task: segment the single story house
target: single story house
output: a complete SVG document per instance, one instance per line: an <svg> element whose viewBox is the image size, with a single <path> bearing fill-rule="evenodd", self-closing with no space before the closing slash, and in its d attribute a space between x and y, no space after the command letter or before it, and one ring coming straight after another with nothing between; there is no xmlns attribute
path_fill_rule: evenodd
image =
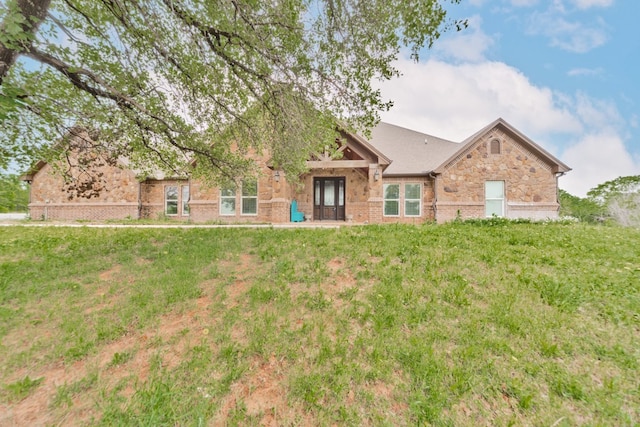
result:
<svg viewBox="0 0 640 427"><path fill-rule="evenodd" d="M415 223L496 216L502 217L543 219L558 217L558 178L571 169L501 118L458 143L382 122L373 130L370 140L344 131L339 139L341 158L325 153L312 154L307 162L309 172L289 180L282 171L269 167L266 155L259 160L261 172L258 178L221 188L211 187L191 177L140 177L125 164L102 163L94 167L101 179L98 189L88 197L73 197L65 188L63 179L48 163L42 162L22 178L30 183L30 214L32 219L93 220L136 218L171 218L190 221L285 223L302 216L291 214L293 200L307 221L347 221L361 223L379 223L392 222Z"/></svg>

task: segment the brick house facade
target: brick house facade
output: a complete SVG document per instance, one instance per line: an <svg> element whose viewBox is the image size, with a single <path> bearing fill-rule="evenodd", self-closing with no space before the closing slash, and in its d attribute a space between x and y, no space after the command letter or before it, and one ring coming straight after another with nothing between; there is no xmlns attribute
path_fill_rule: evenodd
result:
<svg viewBox="0 0 640 427"><path fill-rule="evenodd" d="M66 191L63 178L43 161L22 178L31 184L30 214L32 219L97 220L133 218L169 218L182 221L236 223L289 223L291 201L295 200L308 221L342 221L365 223L448 221L457 218L479 218L495 215L512 218L556 218L559 210L557 179L571 169L502 119L498 119L462 142L458 143L384 123L375 128L370 139L344 132L339 141L341 158L336 159L327 153L313 154L307 164L309 172L299 177L288 178L283 172L269 167L266 155L256 158L261 171L256 178L225 187L212 187L190 177L139 177L124 164L103 164L96 166L100 176L100 190L89 198L73 197Z"/></svg>

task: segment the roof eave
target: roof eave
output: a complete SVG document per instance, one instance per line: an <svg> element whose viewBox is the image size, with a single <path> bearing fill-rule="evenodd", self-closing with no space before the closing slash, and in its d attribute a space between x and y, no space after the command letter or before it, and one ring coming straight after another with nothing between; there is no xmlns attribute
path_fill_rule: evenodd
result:
<svg viewBox="0 0 640 427"><path fill-rule="evenodd" d="M408 173L383 173L383 178L396 178L415 177L423 177L428 176L432 173L430 172L422 171L424 172Z"/></svg>

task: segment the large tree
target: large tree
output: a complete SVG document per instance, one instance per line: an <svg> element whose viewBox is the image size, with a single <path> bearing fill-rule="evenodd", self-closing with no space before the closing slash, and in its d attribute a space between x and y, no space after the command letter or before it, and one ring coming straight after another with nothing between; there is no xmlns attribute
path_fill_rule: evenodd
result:
<svg viewBox="0 0 640 427"><path fill-rule="evenodd" d="M26 212L29 199L29 193L25 183L21 181L17 175L7 174L0 173L0 213L15 212Z"/></svg>
<svg viewBox="0 0 640 427"><path fill-rule="evenodd" d="M393 64L404 48L417 61L420 50L432 44L444 29L465 27L465 22L446 20L444 7L439 0L91 0L7 0L0 8L0 168L11 159L23 162L65 154L64 135L74 128L92 129L96 147L115 155L125 155L139 167L179 171L186 159L195 160L195 173L212 177L239 175L251 167L243 155L250 149L270 151L274 165L294 174L302 171L308 154L335 141L335 122L351 130L367 131L378 119L378 112L392 105L381 97L375 82L399 76Z"/></svg>
<svg viewBox="0 0 640 427"><path fill-rule="evenodd" d="M591 189L587 194L588 198L601 205L604 211L612 218L622 225L640 227L640 175L634 175L632 176L622 176L612 180L603 183Z"/></svg>

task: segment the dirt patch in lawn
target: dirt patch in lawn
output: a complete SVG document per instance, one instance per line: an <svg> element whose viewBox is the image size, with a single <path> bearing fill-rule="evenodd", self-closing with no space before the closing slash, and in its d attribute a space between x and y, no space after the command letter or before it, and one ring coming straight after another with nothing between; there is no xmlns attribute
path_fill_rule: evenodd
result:
<svg viewBox="0 0 640 427"><path fill-rule="evenodd" d="M115 389L125 402L132 398L141 383L149 379L153 360L160 357L163 369L173 370L184 361L191 349L214 331L220 320L214 308L222 301L228 308L243 305L248 291L260 273L261 263L252 255L244 254L231 261L225 261L220 264L221 272L235 274L233 281L223 286L219 280L212 280L202 283L202 296L171 312L160 316L155 326L139 331L129 331L118 339L100 346L84 359L71 363L60 360L38 368L24 368L5 377L5 384L13 383L28 376L32 379L42 378L42 382L20 401L0 401L0 426L27 425L74 425L91 424L102 417L100 401ZM247 372L233 384L226 395L216 397L222 400L212 425L223 425L240 404L247 415L262 426L276 426L290 424L306 426L315 424L313 414L308 412L300 402L292 401L288 395L288 384L290 373L290 361L273 354L266 359L257 355L252 358ZM357 281L345 268L342 260L336 258L327 265L331 273L329 283L318 285L333 302L341 300L340 294L355 286ZM93 295L94 305L84 310L86 314L113 304L119 296L109 294L109 282L122 279L121 266L115 265L100 273ZM241 323L232 330L232 340L242 346L247 343L247 332ZM293 294L309 291L307 285L292 283L290 287ZM61 403L61 390L74 390L66 393L69 397ZM84 382L90 383L85 387L74 387ZM216 346L215 340L208 340L210 346Z"/></svg>
<svg viewBox="0 0 640 427"><path fill-rule="evenodd" d="M192 308L176 313L170 313L161 317L156 327L139 332L129 334L117 340L102 346L96 353L77 362L66 364L60 361L33 371L23 368L10 377L7 383L15 382L28 376L32 379L43 378L42 382L24 400L0 403L0 426L27 425L75 425L87 423L101 416L96 406L98 390L91 388L80 393L73 394L71 402L60 405L56 403L56 396L60 388L76 384L97 371L100 375L101 386L109 390L123 380L130 379L129 385L123 389L122 394L126 399L135 392L131 385L137 381L144 381L148 378L151 360L158 354L162 359L162 366L168 369L174 368L181 362L193 343L198 341L211 324L208 307L212 300L208 295L195 300ZM119 364L118 358L127 355L126 360Z"/></svg>

